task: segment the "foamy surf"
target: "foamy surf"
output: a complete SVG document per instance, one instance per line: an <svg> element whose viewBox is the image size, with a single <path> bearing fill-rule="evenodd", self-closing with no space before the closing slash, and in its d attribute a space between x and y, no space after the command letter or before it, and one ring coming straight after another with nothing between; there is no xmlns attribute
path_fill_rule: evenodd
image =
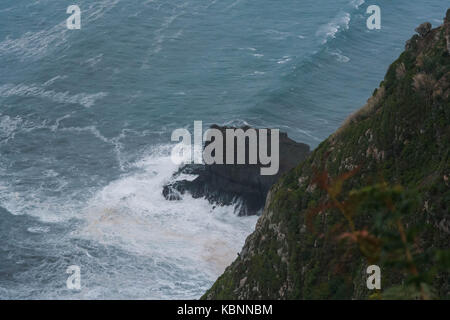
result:
<svg viewBox="0 0 450 320"><path fill-rule="evenodd" d="M325 25L320 27L316 33L316 34L321 40L322 44L327 43L331 39L336 38L336 34L341 31L349 29L349 24L351 20L351 15L347 12L342 12L339 14L328 23Z"/></svg>
<svg viewBox="0 0 450 320"><path fill-rule="evenodd" d="M53 90L45 90L45 86L41 86L37 84L28 85L24 84L6 84L1 86L0 87L0 97L7 98L12 96L27 97L35 97L50 100L57 103L61 103L78 104L84 107L89 108L93 106L97 100L106 97L108 93L100 92L92 94L82 93L76 94L72 94L68 92L57 92Z"/></svg>
<svg viewBox="0 0 450 320"><path fill-rule="evenodd" d="M208 272L212 279L221 273L234 259L244 243L246 237L254 227L257 217L238 217L234 212L234 206L213 207L206 199L194 199L188 194L179 201L169 201L164 198L161 191L164 184L168 182L178 168L171 160L167 147L158 148L135 164L136 171L110 183L92 197L83 211L83 217L86 223L77 235L109 245L117 246L134 254L144 255L166 259L175 257L179 259L180 264L200 267Z"/></svg>
<svg viewBox="0 0 450 320"><path fill-rule="evenodd" d="M25 267L16 276L20 286L11 287L7 292L0 293L3 298L28 298L35 293L39 298L114 299L122 298L145 299L193 299L199 297L237 256L247 236L253 230L257 217L239 217L235 215L233 206L215 207L204 199L194 199L186 194L181 201L168 201L162 195L162 186L171 179L179 167L172 163L170 156L171 145L151 148L141 159L130 165L128 172L93 192L83 203L67 195L62 198L44 197L44 190L35 190L28 198L13 192L11 186L5 185L1 188L1 205L10 212L1 212L3 221L12 221L12 227L7 224L0 225L0 235L7 236L14 245L5 247L5 252L9 252L8 258ZM72 292L64 287L67 265L78 265L81 270L83 286L79 292ZM50 170L45 173L46 179L60 179L56 172ZM29 250L41 258L36 261L28 261ZM42 287L41 281L49 281L52 285ZM11 235L1 233L4 228L16 238L11 239ZM39 287L39 293L34 292Z"/></svg>

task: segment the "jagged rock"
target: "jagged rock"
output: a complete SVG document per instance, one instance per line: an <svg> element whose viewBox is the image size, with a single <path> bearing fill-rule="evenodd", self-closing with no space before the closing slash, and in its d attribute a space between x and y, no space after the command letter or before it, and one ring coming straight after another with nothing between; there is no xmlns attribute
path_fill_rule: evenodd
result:
<svg viewBox="0 0 450 320"><path fill-rule="evenodd" d="M427 22L425 22L415 29L416 32L422 37L424 37L431 31L432 27L431 23Z"/></svg>
<svg viewBox="0 0 450 320"><path fill-rule="evenodd" d="M187 192L191 194L194 198L199 198L204 197L212 203L222 205L227 205L238 204L238 214L242 216L259 214L264 206L267 194L270 188L278 179L282 174L296 166L300 162L304 160L310 152L309 146L305 144L296 142L288 137L286 133L280 132L279 139L279 169L278 174L269 176L260 175L261 164L251 165L247 164L243 165L222 165L218 164L208 165L203 165L189 164L182 167L174 176L174 178L181 174L187 174L198 175L198 177L192 181L186 180L175 181L168 184L163 187L163 194L166 199L171 200L177 200L181 199L181 195ZM237 129L230 127L221 127L213 124L212 128L221 130L225 135L225 129ZM246 145L246 153L248 158L248 142ZM245 131L250 127L241 127ZM270 138L268 147L270 150ZM224 159L227 157L224 151ZM226 144L226 137L224 141Z"/></svg>

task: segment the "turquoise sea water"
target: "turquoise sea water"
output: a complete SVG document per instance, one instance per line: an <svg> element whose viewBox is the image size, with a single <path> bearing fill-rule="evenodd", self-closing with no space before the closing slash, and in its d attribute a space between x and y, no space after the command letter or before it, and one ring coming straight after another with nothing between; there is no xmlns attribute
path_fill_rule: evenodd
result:
<svg viewBox="0 0 450 320"><path fill-rule="evenodd" d="M166 202L161 194L161 187L176 169L168 157L172 130L182 127L192 128L194 120L202 120L205 126L214 123L279 128L296 140L315 146L335 130L348 114L362 106L382 79L389 65L403 50L415 27L425 21L440 24L449 3L443 0L413 1L314 0L257 1L235 0L79 0L75 2L81 9L81 30L66 30L66 10L71 1L45 0L2 0L0 4L0 242L0 298L138 298L198 298L234 258L256 222L256 217L236 217L231 207L214 208L204 200L186 197L180 202ZM380 5L382 12L382 29L373 31L366 29L366 8L372 4ZM81 271L82 290L72 291L66 288L66 267L79 264Z"/></svg>

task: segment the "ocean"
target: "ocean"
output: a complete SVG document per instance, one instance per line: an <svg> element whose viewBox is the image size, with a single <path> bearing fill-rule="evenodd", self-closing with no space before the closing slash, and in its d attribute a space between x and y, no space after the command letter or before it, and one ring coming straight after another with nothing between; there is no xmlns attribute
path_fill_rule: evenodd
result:
<svg viewBox="0 0 450 320"><path fill-rule="evenodd" d="M382 0L374 1L352 0L288 0L280 1L258 0L75 0L81 11L81 30L68 30L66 25L68 1L50 0L1 0L0 8L0 299L198 299L234 259L254 227L258 217L237 217L233 207L213 206L204 199L194 199L187 194L181 201L166 201L160 192L177 168L170 160L171 134L176 127L192 129L194 120L202 120L205 127L213 124L279 128L295 140L315 147L338 127L348 115L362 106L382 80L388 67L404 49L404 45L419 24L429 20L435 27L441 23L449 2L442 0L421 2ZM381 7L381 30L368 30L366 8L373 3ZM66 286L67 268L72 265L80 266L81 288L73 291Z"/></svg>

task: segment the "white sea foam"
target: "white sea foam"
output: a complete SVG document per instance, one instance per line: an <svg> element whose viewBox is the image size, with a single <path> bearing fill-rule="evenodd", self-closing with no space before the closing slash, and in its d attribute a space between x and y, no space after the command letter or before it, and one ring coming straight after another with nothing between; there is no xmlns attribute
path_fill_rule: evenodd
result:
<svg viewBox="0 0 450 320"><path fill-rule="evenodd" d="M35 227L31 227L27 228L27 231L31 233L48 233L50 231L50 227L34 226Z"/></svg>
<svg viewBox="0 0 450 320"><path fill-rule="evenodd" d="M342 63L346 63L350 61L350 58L342 54L342 51L338 50L334 51L329 53L335 57L337 61Z"/></svg>
<svg viewBox="0 0 450 320"><path fill-rule="evenodd" d="M10 116L6 115L5 116L1 116L0 121L0 138L2 141L2 143L7 142L10 138L14 138L15 133L20 126L23 122L22 118L18 116L11 118Z"/></svg>
<svg viewBox="0 0 450 320"><path fill-rule="evenodd" d="M169 288L164 293L156 292L154 297L144 287L134 291L130 289L138 285L138 275L134 278L129 275L115 279L128 287L132 281L133 286L116 296L123 296L181 298L196 298L199 291L204 290L236 257L248 235L253 230L257 217L238 217L234 212L234 206L214 206L204 199L194 199L189 195L185 195L181 201L167 201L162 194L162 187L172 176L178 167L171 162L169 154L171 145L154 149L134 164L132 171L113 181L94 192L88 200L79 201L80 197L74 193L55 197L47 195L48 190L44 184L33 190L22 190L16 191L10 179L0 181L0 204L11 213L17 215L28 214L48 223L65 222L75 218L85 222L67 237L77 239L85 239L106 246L116 247L132 255L146 257L154 261L154 266L168 266L168 270L151 271L152 278L141 283L148 284L150 280L155 290L162 287ZM41 173L45 180L51 179L52 190L61 189L66 182L60 174L51 168ZM104 285L98 286L92 284L80 293L79 298L102 298L105 294ZM177 288L176 280L180 275L173 274L174 270L180 270L189 274L189 281L178 280L188 284L196 290ZM31 225L26 230L31 233L47 233L51 229L47 226ZM103 276L97 272L89 271L87 276L92 281L97 281ZM95 128L79 129L83 131L88 130L96 135ZM195 177L183 175L177 179L192 179ZM4 170L0 168L2 177L6 177ZM171 274L170 279L165 276L166 271ZM83 265L85 272L91 266ZM110 141L99 134L100 139ZM143 266L136 266L136 272ZM113 285L110 279L104 279Z"/></svg>
<svg viewBox="0 0 450 320"><path fill-rule="evenodd" d="M249 48L239 48L239 50L244 50L253 51L257 51L257 49L252 47L247 47Z"/></svg>
<svg viewBox="0 0 450 320"><path fill-rule="evenodd" d="M353 0L349 3L356 9L357 9L366 2L364 1L366 0Z"/></svg>
<svg viewBox="0 0 450 320"><path fill-rule="evenodd" d="M49 86L56 82L58 80L63 80L67 78L67 76L62 76L58 75L54 77L44 83L43 86Z"/></svg>
<svg viewBox="0 0 450 320"><path fill-rule="evenodd" d="M67 39L66 38L67 29L64 21L51 28L35 32L27 32L18 38L13 38L7 37L4 41L0 42L0 55L5 54L12 54L24 58L38 58L43 56L47 52L49 48L53 48L58 47L66 43Z"/></svg>
<svg viewBox="0 0 450 320"><path fill-rule="evenodd" d="M263 32L271 37L271 39L278 40L284 40L293 35L289 32L285 32L277 30L272 29L268 29Z"/></svg>
<svg viewBox="0 0 450 320"><path fill-rule="evenodd" d="M73 132L77 133L82 132L86 132L90 133L95 137L105 143L113 146L114 151L116 155L116 160L118 161L120 169L123 171L125 170L126 162L122 153L123 145L121 142L122 139L125 138L127 132L131 131L134 132L133 130L122 129L120 134L112 138L107 138L100 132L96 126L92 125L93 126L79 127L68 127L60 128L59 130L64 132ZM57 120L55 126L59 126L59 121L67 117L62 118Z"/></svg>
<svg viewBox="0 0 450 320"><path fill-rule="evenodd" d="M100 92L92 94L83 93L73 94L67 91L65 92L57 92L53 90L46 90L46 86L50 83L46 82L44 85L34 84L29 85L25 84L7 84L0 86L0 97L9 97L13 96L30 97L36 97L48 99L55 102L60 103L72 103L79 104L87 108L92 107L96 101L107 96L107 93L103 92ZM52 78L50 81L54 81Z"/></svg>
<svg viewBox="0 0 450 320"><path fill-rule="evenodd" d="M80 202L71 201L71 197L56 197L47 195L48 190L43 185L33 190L27 190L15 191L15 186L10 182L0 181L0 205L14 215L22 215L26 214L38 218L42 221L52 223L66 221L66 220L77 216L77 210L80 206ZM67 185L67 181L63 177L54 178L54 186L52 186L52 191L60 190ZM4 177L3 172L1 177Z"/></svg>
<svg viewBox="0 0 450 320"><path fill-rule="evenodd" d="M235 119L228 121L224 123L223 122L223 126L230 126L237 127L248 126L252 127L252 125L250 123L243 119Z"/></svg>
<svg viewBox="0 0 450 320"><path fill-rule="evenodd" d="M91 58L90 58L83 62L83 64L85 64L91 67L93 67L98 64L98 63L102 61L103 55L104 54L100 54L95 56Z"/></svg>
<svg viewBox="0 0 450 320"><path fill-rule="evenodd" d="M348 30L351 19L351 15L347 12L343 12L338 15L331 21L325 25L321 26L316 33L317 37L321 38L322 44L327 43L329 39L334 39L337 33L343 30Z"/></svg>
<svg viewBox="0 0 450 320"><path fill-rule="evenodd" d="M23 59L39 59L55 49L64 46L70 46L68 39L70 32L67 28L66 24L66 20L62 20L57 25L34 32L27 31L19 37L15 38L8 37L0 43L0 55L8 54L17 56ZM95 1L83 10L83 23L86 24L91 23L100 18L109 11L115 7L120 0L104 0L100 1Z"/></svg>
<svg viewBox="0 0 450 320"><path fill-rule="evenodd" d="M104 16L106 13L115 8L115 6L121 1L119 0L99 0L101 1L96 1L91 3L86 11L86 22L92 22Z"/></svg>
<svg viewBox="0 0 450 320"><path fill-rule="evenodd" d="M237 0L235 1L226 8L226 10L232 9L233 8L238 5L241 1L242 0Z"/></svg>
<svg viewBox="0 0 450 320"><path fill-rule="evenodd" d="M162 194L163 185L170 180L177 167L172 163L166 147L154 150L151 154L135 164L138 171L110 183L92 197L83 211L86 224L78 235L106 244L118 246L135 254L151 256L159 259L176 260L181 268L199 268L208 271L212 279L223 271L240 250L246 237L253 230L257 217L239 217L234 214L234 207L228 206L214 208L206 199L194 199L186 194L181 201L167 201Z"/></svg>
<svg viewBox="0 0 450 320"><path fill-rule="evenodd" d="M276 62L279 64L284 64L292 60L292 58L288 56L284 56L284 57Z"/></svg>

